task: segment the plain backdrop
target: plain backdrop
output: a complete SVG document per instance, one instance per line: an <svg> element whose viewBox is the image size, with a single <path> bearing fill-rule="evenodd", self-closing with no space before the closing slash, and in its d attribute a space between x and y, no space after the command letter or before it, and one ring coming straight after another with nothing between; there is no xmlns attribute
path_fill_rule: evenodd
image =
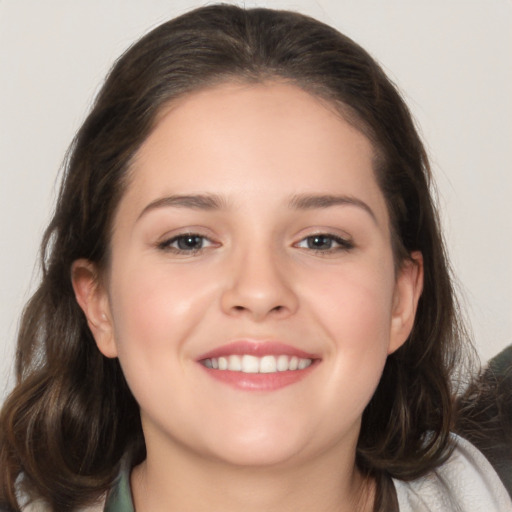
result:
<svg viewBox="0 0 512 512"><path fill-rule="evenodd" d="M257 5L298 10L333 25L357 41L377 59L402 92L413 113L428 148L439 189L438 200L451 259L458 279L461 299L472 326L475 344L484 361L512 342L512 180L511 157L512 127L512 2L508 0L289 0L244 2L249 7ZM157 24L207 2L167 0L0 0L0 400L13 382L12 361L20 311L37 282L36 261L41 234L48 221L55 196L57 174L66 149L87 112L93 98L111 64L127 46Z"/></svg>

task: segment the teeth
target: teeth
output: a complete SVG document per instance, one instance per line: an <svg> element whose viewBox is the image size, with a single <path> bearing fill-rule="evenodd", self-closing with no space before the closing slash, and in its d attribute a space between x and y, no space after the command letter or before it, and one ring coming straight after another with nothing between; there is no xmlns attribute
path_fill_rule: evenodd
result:
<svg viewBox="0 0 512 512"><path fill-rule="evenodd" d="M305 369L308 365L309 367L308 361L305 359L299 359L298 362L298 369L300 370Z"/></svg>
<svg viewBox="0 0 512 512"><path fill-rule="evenodd" d="M242 369L242 360L240 356L236 355L230 355L228 361L228 369L232 371L241 371Z"/></svg>
<svg viewBox="0 0 512 512"><path fill-rule="evenodd" d="M251 355L243 355L242 358L242 367L241 371L245 373L258 373L260 364L259 363L259 358Z"/></svg>
<svg viewBox="0 0 512 512"><path fill-rule="evenodd" d="M288 356L284 355L280 355L277 359L277 370L280 371L285 371L289 369L289 360Z"/></svg>
<svg viewBox="0 0 512 512"><path fill-rule="evenodd" d="M246 373L273 373L287 371L303 370L312 364L312 359L304 358L299 358L296 356L280 355L278 356L268 355L261 357L246 354L244 355L231 355L224 357L203 359L202 364L208 368L241 372Z"/></svg>
<svg viewBox="0 0 512 512"><path fill-rule="evenodd" d="M276 358L273 356L270 355L262 357L259 363L259 372L262 373L275 373L277 370L277 365Z"/></svg>

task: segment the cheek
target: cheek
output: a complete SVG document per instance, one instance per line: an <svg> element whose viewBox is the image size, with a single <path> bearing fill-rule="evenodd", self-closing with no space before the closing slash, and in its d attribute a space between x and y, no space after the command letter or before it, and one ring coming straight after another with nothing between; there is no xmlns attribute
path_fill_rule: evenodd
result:
<svg viewBox="0 0 512 512"><path fill-rule="evenodd" d="M123 269L113 276L111 286L111 299L115 337L121 363L129 363L131 359L138 359L139 372L142 368L142 362L158 361L168 352L178 353L187 337L199 322L204 311L211 299L212 291L204 274L199 268L192 272L179 269L172 271L164 265L154 265L149 261L142 260Z"/></svg>
<svg viewBox="0 0 512 512"><path fill-rule="evenodd" d="M212 300L212 291L202 271L188 272L182 270L171 272L167 266L150 264L142 259L130 265L116 267L117 274L113 275L111 281L111 301L115 340L120 363L127 382L134 396L144 411L153 411L153 416L157 416L162 404L169 403L171 389L175 407L177 400L184 400L183 409L191 396L174 392L182 386L183 378L190 369L190 360L186 358L189 350L187 342L194 334L208 305Z"/></svg>
<svg viewBox="0 0 512 512"><path fill-rule="evenodd" d="M307 294L304 294L311 307L322 320L321 322L330 331L332 340L336 340L339 350L348 351L363 351L364 347L368 348L376 345L379 341L384 342L388 339L390 333L394 285L392 263L385 263L381 266L377 264L364 266L360 265L348 265L336 271L327 272L323 274L317 273L311 281L306 284Z"/></svg>
<svg viewBox="0 0 512 512"><path fill-rule="evenodd" d="M379 381L386 361L391 332L392 308L394 284L392 271L385 272L377 266L368 268L347 268L336 275L327 275L310 283L311 309L314 313L317 322L326 332L326 339L330 340L330 355L328 359L332 365L328 386L333 396L343 391L344 398L347 402L345 410L352 408L362 411L370 399Z"/></svg>

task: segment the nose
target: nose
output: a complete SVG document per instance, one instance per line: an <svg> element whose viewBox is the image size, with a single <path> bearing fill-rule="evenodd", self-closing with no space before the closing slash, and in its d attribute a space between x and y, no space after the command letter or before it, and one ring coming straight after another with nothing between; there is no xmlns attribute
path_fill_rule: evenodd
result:
<svg viewBox="0 0 512 512"><path fill-rule="evenodd" d="M293 288L290 273L290 269L282 259L269 249L254 251L247 251L243 254L239 254L235 261L229 266L227 283L222 295L221 304L224 313L234 316L247 316L258 322L262 321L268 318L282 319L294 314L298 307L298 298Z"/></svg>

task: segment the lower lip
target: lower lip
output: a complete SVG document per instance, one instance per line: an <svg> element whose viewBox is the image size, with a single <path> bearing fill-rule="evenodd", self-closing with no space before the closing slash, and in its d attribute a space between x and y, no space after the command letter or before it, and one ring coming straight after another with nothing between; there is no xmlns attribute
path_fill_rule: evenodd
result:
<svg viewBox="0 0 512 512"><path fill-rule="evenodd" d="M213 378L237 389L248 391L272 391L280 389L296 383L300 381L311 373L317 367L317 359L310 366L302 370L293 370L271 373L247 373L235 371L211 369L201 365L204 371Z"/></svg>

